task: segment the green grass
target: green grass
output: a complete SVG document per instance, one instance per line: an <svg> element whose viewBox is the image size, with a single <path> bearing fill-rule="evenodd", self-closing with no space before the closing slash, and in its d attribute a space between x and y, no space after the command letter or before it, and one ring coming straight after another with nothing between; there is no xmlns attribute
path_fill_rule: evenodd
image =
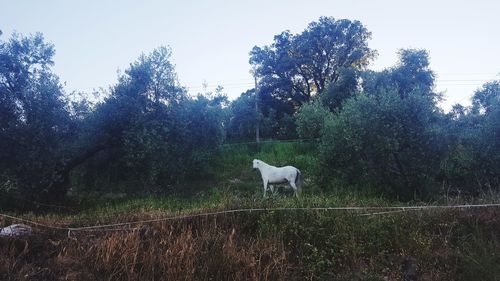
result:
<svg viewBox="0 0 500 281"><path fill-rule="evenodd" d="M158 239L172 235L172 229L178 227L177 231L203 237L202 233L209 232L225 242L236 230L239 241L247 241L257 248L270 242L277 249L284 249L286 256L282 262L283 266L292 268L285 279L300 280L382 280L386 277L392 280L403 280L402 264L414 259L420 280L499 280L500 272L499 208L491 209L435 210L394 213L372 216L360 216L361 212L297 210L242 213L216 217L204 220L180 220L172 224L164 223L150 224L147 228L156 229L160 235L147 238ZM367 206L394 206L477 203L491 203L500 202L499 193L486 194L477 198L447 198L434 202L401 202L372 193L372 189L354 188L333 183L334 187L326 191L311 184L306 184L300 198L295 198L290 191L282 190L263 199L259 173L251 169L251 161L256 158L278 166L291 164L301 169L306 179L311 178L316 161L314 157L315 143L286 142L282 143L264 143L260 145L229 145L223 146L217 168L219 172L216 182L196 183L191 187L190 196L183 194L166 196L118 197L102 197L75 198L69 209L42 214L22 213L15 215L45 223L73 227L142 220L188 214L196 214L223 210L255 208L289 208ZM135 241L137 233L131 232L123 237L105 233L90 237L99 243L112 238L117 241ZM94 250L81 235L78 246L73 249L76 256L81 255L80 248L90 247L87 253L91 257ZM63 234L59 236L64 246L69 248L74 242ZM98 248L103 253L121 255L119 249ZM214 268L224 267L228 257L216 257L223 261ZM0 219L0 226L7 225L16 221ZM18 257L12 257L13 264L18 264ZM46 239L54 239L49 232ZM52 244L44 242L42 248ZM50 249L56 253L59 249Z"/></svg>
<svg viewBox="0 0 500 281"><path fill-rule="evenodd" d="M435 204L439 202L399 202L374 193L372 189L368 188L344 186L333 182L327 191L315 185L311 179L314 172L317 143L313 141L305 142L264 142L260 144L232 144L222 146L215 168L218 172L216 181L189 183L182 183L187 192L181 192L177 195L163 196L136 196L132 197L104 196L79 197L74 199L69 208L42 214L29 213L19 214L26 218L47 221L53 221L72 226L88 225L130 220L135 220L146 217L171 216L217 210L252 208L315 207L374 206L430 204ZM291 189L277 188L276 192L263 200L260 175L258 171L251 168L252 159L260 159L270 164L279 166L286 165L293 165L301 169L306 181L300 199L293 198ZM500 197L490 194L484 198L451 200L452 203L477 202L482 203L491 202Z"/></svg>
<svg viewBox="0 0 500 281"><path fill-rule="evenodd" d="M162 217L205 212L234 209L267 208L287 208L320 207L369 206L387 206L393 204L402 204L397 202L392 202L380 197L366 196L345 192L332 193L327 195L304 194L298 199L292 196L292 192L271 194L266 198L262 198L262 192L259 186L243 184L241 187L235 184L219 188L214 188L204 194L192 198L165 196L132 197L109 199L89 199L83 200L73 205L68 210L43 214L26 213L20 214L23 218L49 222L56 222L70 226L77 226L108 223L122 221L143 219L149 217Z"/></svg>
<svg viewBox="0 0 500 281"><path fill-rule="evenodd" d="M240 238L246 241L269 241L277 238L287 253L286 262L301 271L292 275L315 280L383 280L385 275L400 281L402 277L401 265L410 258L416 261L422 280L497 280L500 244L498 233L500 222L497 209L485 210L435 210L397 213L373 216L359 216L360 212L328 211L275 211L244 213L218 217L218 225L214 217L207 220L181 220L175 223L180 229L193 228L201 233L219 227L224 234L236 228ZM404 205L408 204L366 194L344 191L320 195L306 193L299 199L281 194L262 198L260 189L242 191L238 184L231 186L215 187L195 198L175 197L156 197L101 199L85 200L74 206L74 211L65 213L53 213L42 215L25 214L21 216L48 223L75 227L87 225L139 220L185 214L194 214L220 210L254 208L373 206ZM148 226L154 228L169 229L158 223ZM82 244L86 235L79 235ZM111 235L103 233L103 240Z"/></svg>

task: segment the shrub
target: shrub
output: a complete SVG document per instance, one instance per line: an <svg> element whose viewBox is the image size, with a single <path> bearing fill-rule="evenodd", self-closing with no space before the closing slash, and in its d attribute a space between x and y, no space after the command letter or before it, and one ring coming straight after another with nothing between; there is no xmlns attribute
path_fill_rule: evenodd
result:
<svg viewBox="0 0 500 281"><path fill-rule="evenodd" d="M333 118L327 119L321 141L320 155L321 167L320 173L324 180L338 177L350 183L364 184L377 186L380 190L394 196L408 199L416 196L423 197L430 195L436 184L435 178L439 172L439 165L442 152L440 148L439 137L434 126L438 117L432 104L425 98L415 93L402 100L396 92L383 91L376 95L362 94L346 103L343 110Z"/></svg>
<svg viewBox="0 0 500 281"><path fill-rule="evenodd" d="M323 129L326 119L332 116L332 113L317 100L303 105L300 109L297 114L296 120L297 126L297 131L300 138L307 139L314 139L319 138Z"/></svg>

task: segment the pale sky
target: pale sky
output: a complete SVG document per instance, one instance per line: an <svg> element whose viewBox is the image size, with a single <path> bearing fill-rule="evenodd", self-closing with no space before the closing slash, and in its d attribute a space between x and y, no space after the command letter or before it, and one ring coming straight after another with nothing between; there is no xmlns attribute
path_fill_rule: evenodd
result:
<svg viewBox="0 0 500 281"><path fill-rule="evenodd" d="M56 50L54 71L65 84L65 91L70 92L74 90L87 92L112 85L117 82L117 71L126 69L142 53L148 53L158 46L171 46L173 53L172 59L176 67L180 83L188 88L191 94L201 92L203 82L207 83L210 90L221 84L230 98L236 98L241 92L253 87L253 79L249 73L248 54L252 47L272 44L273 36L285 30L298 33L305 29L308 23L322 16L359 20L373 33L369 46L378 51L379 56L368 68L378 70L395 65L397 58L396 51L401 48L424 48L430 52L431 68L437 73L437 90L445 92L446 100L442 107L448 109L454 103L467 104L475 89L486 81L500 78L500 1L437 1L405 1L401 0L389 1L358 0L344 1L323 0L311 1L280 0L228 1L134 1L130 0L110 1L37 1L33 0L15 1L0 0L0 28L3 32L3 40L7 39L13 31L26 35L41 31L47 40L55 45Z"/></svg>

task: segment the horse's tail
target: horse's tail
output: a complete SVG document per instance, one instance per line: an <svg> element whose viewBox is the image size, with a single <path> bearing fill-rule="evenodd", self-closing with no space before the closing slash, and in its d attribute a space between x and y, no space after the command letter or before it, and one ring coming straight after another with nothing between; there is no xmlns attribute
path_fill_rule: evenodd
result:
<svg viewBox="0 0 500 281"><path fill-rule="evenodd" d="M303 183L303 182L300 170L298 169L296 169L296 174L295 183L298 189L300 189Z"/></svg>

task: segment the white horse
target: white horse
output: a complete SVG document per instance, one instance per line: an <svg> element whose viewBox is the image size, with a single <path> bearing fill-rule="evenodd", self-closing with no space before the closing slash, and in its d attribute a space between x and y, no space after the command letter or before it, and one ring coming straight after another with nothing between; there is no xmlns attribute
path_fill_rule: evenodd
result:
<svg viewBox="0 0 500 281"><path fill-rule="evenodd" d="M258 159L253 159L253 169L259 169L261 174L263 182L264 193L264 197L266 196L267 186L270 185L271 192L274 192L273 186L271 184L285 183L288 182L290 186L294 189L295 196L298 197L298 190L301 184L301 175L300 171L296 168L292 166L276 167L268 164Z"/></svg>

